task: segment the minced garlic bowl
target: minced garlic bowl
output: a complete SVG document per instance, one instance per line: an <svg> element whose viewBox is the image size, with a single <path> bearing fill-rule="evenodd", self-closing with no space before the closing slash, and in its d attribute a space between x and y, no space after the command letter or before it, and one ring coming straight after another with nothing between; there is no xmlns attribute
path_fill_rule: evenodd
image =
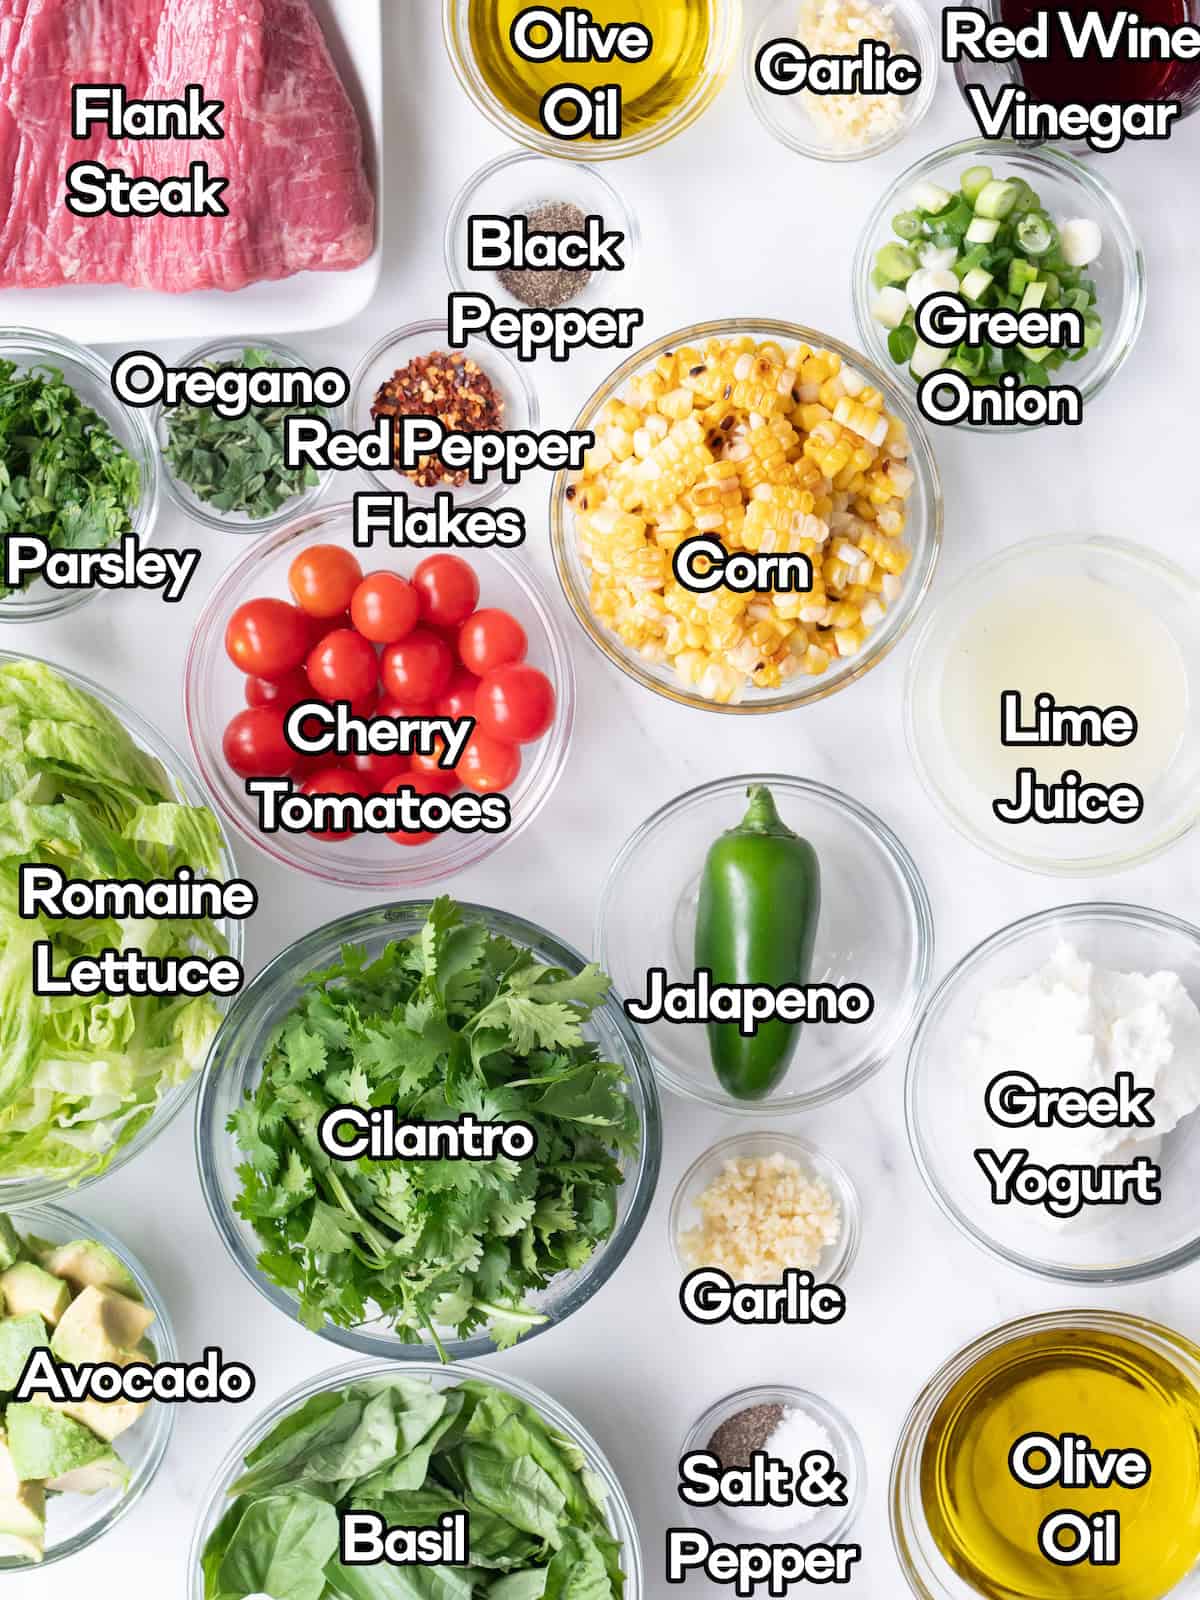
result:
<svg viewBox="0 0 1200 1600"><path fill-rule="evenodd" d="M738 319L683 328L630 357L589 400L573 427L597 435L582 473L558 473L552 490L551 535L559 578L576 616L602 653L643 686L682 704L726 712L759 713L789 709L823 698L865 674L902 635L929 587L941 544L942 504L939 475L921 421L899 384L849 347L818 331L783 322ZM729 552L809 554L814 574L812 593L688 593L673 576L672 553L687 536L713 533Z"/></svg>

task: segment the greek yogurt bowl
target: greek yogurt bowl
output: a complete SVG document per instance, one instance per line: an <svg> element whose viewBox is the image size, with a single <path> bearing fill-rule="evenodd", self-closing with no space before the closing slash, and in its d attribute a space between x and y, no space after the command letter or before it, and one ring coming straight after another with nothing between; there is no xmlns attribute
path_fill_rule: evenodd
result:
<svg viewBox="0 0 1200 1600"><path fill-rule="evenodd" d="M992 1149L1002 1158L1022 1144L1021 1130L999 1126L988 1117L983 1101L983 1073L966 1071L964 1049L985 996L1020 981L1044 966L1066 944L1099 969L1147 975L1161 971L1176 972L1192 1001L1200 1004L1200 929L1167 914L1136 906L1096 903L1059 907L1006 926L969 952L946 976L925 1009L911 1042L906 1083L906 1115L910 1144L922 1178L939 1208L971 1241L1008 1265L1066 1284L1112 1284L1138 1281L1167 1273L1200 1258L1200 1215L1194 1202L1200 1183L1200 1110L1187 1114L1161 1142L1162 1200L1158 1203L1086 1208L1072 1220L1054 1221L1044 1206L993 1203L991 1186L975 1157L976 1148ZM1200 1017L1194 1034L1179 1025L1173 1046L1181 1057L1155 1077L1148 1059L1166 1043L1152 1034L1158 1023L1130 999L1125 1006L1120 1062L1162 1091L1172 1079L1186 1105L1188 1076L1200 1087L1192 1045L1200 1042ZM1061 1130L1061 1162L1078 1159L1066 1130ZM1145 1143L1113 1162L1154 1151ZM1005 1070L1021 1069L1014 1058Z"/></svg>

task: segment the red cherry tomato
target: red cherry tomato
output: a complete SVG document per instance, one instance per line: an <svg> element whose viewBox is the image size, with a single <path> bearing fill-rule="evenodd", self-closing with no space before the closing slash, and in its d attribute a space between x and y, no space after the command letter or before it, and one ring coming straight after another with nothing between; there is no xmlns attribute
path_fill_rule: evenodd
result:
<svg viewBox="0 0 1200 1600"><path fill-rule="evenodd" d="M425 706L440 695L450 683L454 663L451 650L443 638L427 629L418 627L404 639L385 648L382 658L382 679L385 691L397 700L415 702Z"/></svg>
<svg viewBox="0 0 1200 1600"><path fill-rule="evenodd" d="M494 739L477 728L470 736L456 767L457 776L465 787L479 793L491 793L505 790L514 782L520 771L521 759L519 749L514 745Z"/></svg>
<svg viewBox="0 0 1200 1600"><path fill-rule="evenodd" d="M431 775L412 771L385 785L384 794L394 794L402 788L409 789L420 795L451 792L440 785ZM399 830L387 835L392 842L405 847L421 846L435 840L439 835L429 831L409 833ZM452 774L445 774L454 782L454 787L459 787Z"/></svg>
<svg viewBox="0 0 1200 1600"><path fill-rule="evenodd" d="M303 668L296 668L277 681L250 676L244 680L244 691L247 704L254 707L277 703L289 708L303 700L312 698L313 692Z"/></svg>
<svg viewBox="0 0 1200 1600"><path fill-rule="evenodd" d="M383 792L387 783L407 773L410 767L410 757L399 753L380 754L376 753L355 753L346 758L346 765L369 783L373 793Z"/></svg>
<svg viewBox="0 0 1200 1600"><path fill-rule="evenodd" d="M365 779L357 772L327 765L302 784L302 792L306 795L356 795L366 798L372 791ZM355 830L313 829L309 830L312 836L324 841L337 842L351 837Z"/></svg>
<svg viewBox="0 0 1200 1600"><path fill-rule="evenodd" d="M376 571L364 578L354 592L350 606L353 625L363 637L375 643L386 644L394 643L407 636L417 624L419 613L419 597L412 585L398 574L387 571Z"/></svg>
<svg viewBox="0 0 1200 1600"><path fill-rule="evenodd" d="M378 681L378 661L371 644L352 629L338 629L325 636L309 655L306 669L313 691L326 700L344 700L354 703L367 701L376 689Z"/></svg>
<svg viewBox="0 0 1200 1600"><path fill-rule="evenodd" d="M446 751L446 743L442 735L436 734L432 742L433 746L431 753L425 754L419 751L414 751L410 759L413 772L437 776L452 776L454 769L442 767L441 760Z"/></svg>
<svg viewBox="0 0 1200 1600"><path fill-rule="evenodd" d="M296 604L311 617L326 619L338 616L349 608L351 599L363 576L360 564L351 552L338 545L318 544L303 551L294 558L289 570L289 586Z"/></svg>
<svg viewBox="0 0 1200 1600"><path fill-rule="evenodd" d="M284 737L285 707L276 704L247 708L236 714L226 728L222 743L224 756L231 769L241 778L264 777L281 777L292 771L298 758Z"/></svg>
<svg viewBox="0 0 1200 1600"><path fill-rule="evenodd" d="M302 664L309 649L309 620L297 608L282 600L264 598L247 602L235 610L226 628L225 647L230 658L244 673L274 681L282 678Z"/></svg>
<svg viewBox="0 0 1200 1600"><path fill-rule="evenodd" d="M331 618L307 617L310 642L310 652L326 637L332 632L352 629L353 625L349 610Z"/></svg>
<svg viewBox="0 0 1200 1600"><path fill-rule="evenodd" d="M458 718L475 715L475 701L480 681L463 667L457 667L446 689L438 699L435 708L437 715Z"/></svg>
<svg viewBox="0 0 1200 1600"><path fill-rule="evenodd" d="M506 611L495 609L483 609L470 616L462 626L458 640L459 655L464 667L479 677L506 663L524 660L528 646L527 636L519 622Z"/></svg>
<svg viewBox="0 0 1200 1600"><path fill-rule="evenodd" d="M475 699L474 711L478 727L493 738L517 744L533 742L543 737L553 723L556 701L553 685L543 672L525 663L513 662L495 669L482 680Z"/></svg>
<svg viewBox="0 0 1200 1600"><path fill-rule="evenodd" d="M412 585L419 596L421 622L438 627L453 627L466 621L478 604L480 589L475 571L466 561L452 554L438 554L423 559L413 573Z"/></svg>

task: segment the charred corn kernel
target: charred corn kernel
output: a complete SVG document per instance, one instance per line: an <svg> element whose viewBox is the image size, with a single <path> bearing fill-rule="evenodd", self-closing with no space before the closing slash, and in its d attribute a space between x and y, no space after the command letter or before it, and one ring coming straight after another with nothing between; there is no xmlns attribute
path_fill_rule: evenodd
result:
<svg viewBox="0 0 1200 1600"><path fill-rule="evenodd" d="M834 353L743 337L715 339L662 356L601 408L593 428L597 437L568 493L581 555L588 570L592 613L627 647L658 667L670 668L693 693L728 704L750 687L773 690L798 673L817 675L858 650L898 595L909 554L900 541L913 482L906 431L884 408L882 396ZM812 565L810 589L740 595L724 587L700 596L682 587L671 562L681 541L697 531L720 539L728 549L805 555Z"/></svg>
<svg viewBox="0 0 1200 1600"><path fill-rule="evenodd" d="M847 394L837 401L833 411L834 420L841 425L859 435L874 447L882 446L886 441L888 430L888 420L878 409L874 409L860 399L856 399Z"/></svg>

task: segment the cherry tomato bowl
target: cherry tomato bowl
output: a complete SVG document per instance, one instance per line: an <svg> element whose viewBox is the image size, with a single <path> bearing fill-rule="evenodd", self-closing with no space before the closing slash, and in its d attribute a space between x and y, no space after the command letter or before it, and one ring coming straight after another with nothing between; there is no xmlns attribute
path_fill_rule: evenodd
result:
<svg viewBox="0 0 1200 1600"><path fill-rule="evenodd" d="M480 862L531 824L552 792L564 766L574 719L575 685L567 643L547 597L520 550L437 551L353 544L353 507L338 503L307 514L254 542L224 573L195 626L184 674L185 719L196 766L221 813L240 834L272 858L325 881L365 890L391 890L435 883ZM452 553L470 565L477 578L485 641L504 651L520 635L527 672L499 676L501 696L508 680L537 689L527 704L509 688L516 721L511 739L499 740L481 728L458 765L455 790L483 799L501 789L511 805L511 824L502 832L447 830L404 848L386 833L360 832L345 838L260 829L258 799L246 792L247 775L277 771L278 731L271 718L294 705L293 687L306 673L336 684L342 671L352 675L355 696L363 684L361 639L346 616L311 618L312 638L305 640L279 603L293 603L289 579L298 557L318 547L353 553L365 576L387 571L408 579L428 557ZM375 643L380 677L360 710L459 715L473 682L457 655L457 629L439 624L436 607L433 617L421 616L400 641ZM332 755L328 763L304 757L289 772L295 792L348 792L354 784L322 782L331 767L342 776L355 770L369 793L385 793L396 772L386 756L366 765ZM438 785L404 757L418 793L430 794ZM554 710L543 733L547 698ZM232 640L240 654L236 664L227 647ZM272 699L271 681L284 692ZM248 616L260 627L240 627ZM508 621L497 627L495 612Z"/></svg>

